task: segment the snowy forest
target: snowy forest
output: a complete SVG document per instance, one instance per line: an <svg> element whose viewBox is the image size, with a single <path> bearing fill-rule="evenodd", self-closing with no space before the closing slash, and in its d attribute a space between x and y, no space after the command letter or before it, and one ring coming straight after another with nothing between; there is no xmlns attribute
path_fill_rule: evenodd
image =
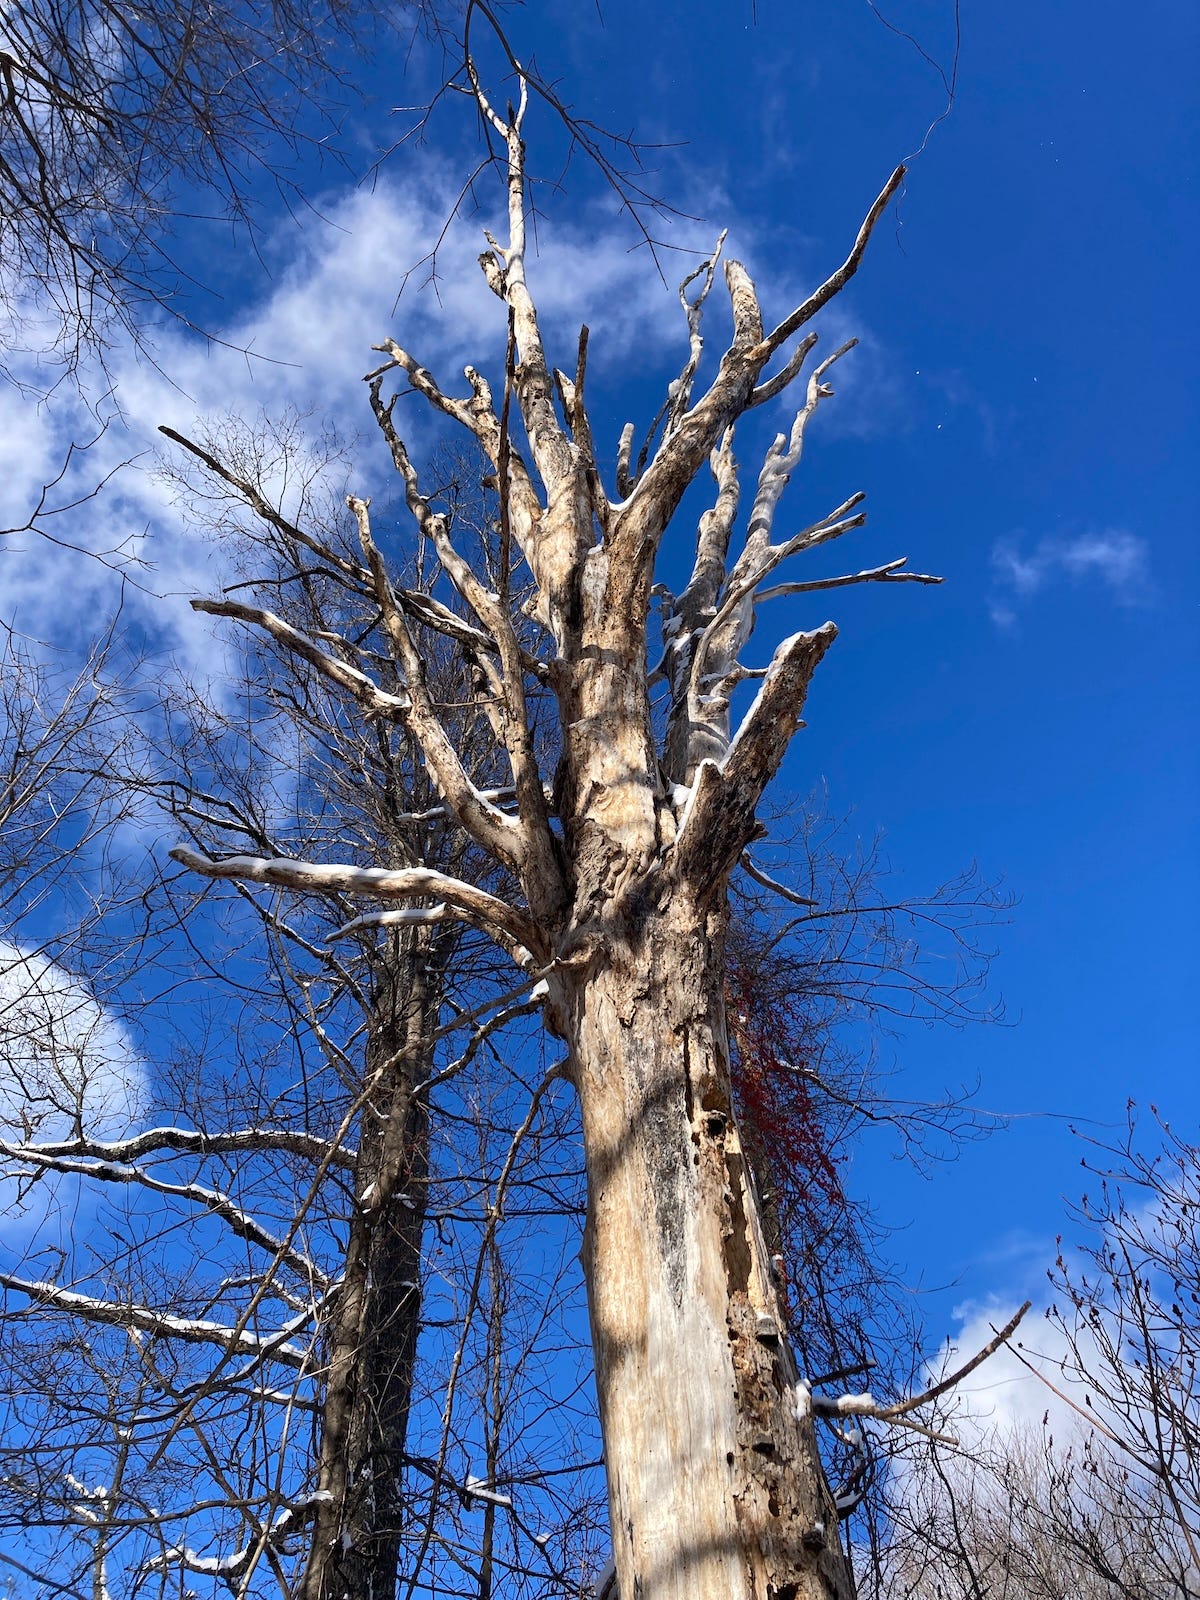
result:
<svg viewBox="0 0 1200 1600"><path fill-rule="evenodd" d="M1063 957L1057 881L1030 841L1060 787L1073 817L1096 778L1063 776L1092 715L1056 656L1013 665L1055 602L1057 649L1109 683L1077 637L1103 625L1139 705L1175 626L1159 551L1116 510L1036 537L1010 515L972 557L970 522L1043 493L1016 402L981 401L959 367L914 388L952 317L957 266L925 290L924 228L970 232L936 156L1008 105L957 6L828 8L809 36L761 4L561 18L550 8L422 0L387 17L352 0L188 7L18 0L0 17L0 301L4 327L0 588L0 1577L9 1596L542 1600L1159 1600L1200 1595L1200 1143L1155 986L1185 954L1186 872L1154 874L1166 954L1142 968L1136 922L1078 872L1077 936L1104 942L1123 977ZM1154 727L1102 749L1114 799L1159 748ZM832 115L846 62L894 89ZM1115 808L1084 842L1107 862L1127 813ZM1026 387L1074 368L1068 331ZM987 752L1031 791L1000 791Z"/></svg>

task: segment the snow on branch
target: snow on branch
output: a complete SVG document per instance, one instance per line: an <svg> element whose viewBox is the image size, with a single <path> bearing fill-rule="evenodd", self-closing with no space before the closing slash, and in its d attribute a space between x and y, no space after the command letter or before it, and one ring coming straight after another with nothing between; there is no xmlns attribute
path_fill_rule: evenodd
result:
<svg viewBox="0 0 1200 1600"><path fill-rule="evenodd" d="M492 894L436 870L425 868L360 868L339 864L318 864L284 858L264 858L241 855L214 860L187 846L178 846L170 852L172 858L189 869L209 878L256 882L301 892L362 894L381 899L438 898L460 916L493 935L510 951L515 946L544 958L548 955L543 935L531 919Z"/></svg>
<svg viewBox="0 0 1200 1600"><path fill-rule="evenodd" d="M351 1146L335 1147L327 1140L305 1132L269 1128L236 1130L214 1134L172 1126L146 1130L123 1140L103 1141L82 1138L32 1144L0 1141L0 1155L18 1162L63 1158L116 1163L133 1162L150 1155L175 1152L200 1156L278 1151L354 1171L357 1154Z"/></svg>
<svg viewBox="0 0 1200 1600"><path fill-rule="evenodd" d="M410 706L409 695L397 696L385 692L365 673L321 649L312 639L269 610L245 605L239 602L195 599L190 602L193 610L201 613L230 618L258 626L277 642L312 665L324 676L351 694L371 712L402 718Z"/></svg>
<svg viewBox="0 0 1200 1600"><path fill-rule="evenodd" d="M291 1342L295 1334L314 1324L316 1308L309 1308L272 1334L263 1336L204 1319L185 1318L133 1302L118 1303L64 1289L48 1282L25 1280L0 1271L0 1288L23 1294L40 1307L56 1311L84 1320L163 1338L217 1346L228 1354L246 1355L306 1372L311 1364L311 1352Z"/></svg>
<svg viewBox="0 0 1200 1600"><path fill-rule="evenodd" d="M779 644L757 695L721 763L706 760L700 766L675 847L678 870L703 895L719 885L737 863L754 830L756 808L766 786L775 775L797 727L812 674L838 633L835 624L828 622L812 632L797 633Z"/></svg>
<svg viewBox="0 0 1200 1600"><path fill-rule="evenodd" d="M137 1185L157 1194L178 1199L198 1208L203 1215L223 1222L232 1233L249 1244L269 1253L293 1271L307 1284L326 1291L331 1285L323 1270L301 1250L283 1243L224 1192L197 1183L173 1183L157 1177L136 1163L95 1160L66 1155L49 1155L36 1147L0 1145L0 1153L7 1154L13 1149L20 1150L20 1162L41 1172L68 1173L101 1182Z"/></svg>
<svg viewBox="0 0 1200 1600"><path fill-rule="evenodd" d="M812 1394L811 1405L814 1414L828 1419L855 1416L904 1426L939 1441L953 1444L958 1442L944 1434L936 1433L911 1419L911 1413L931 1403L956 1387L1011 1338L1032 1304L1027 1300L990 1341L969 1360L920 1394L889 1405L881 1405L868 1393L850 1394L828 1397Z"/></svg>
<svg viewBox="0 0 1200 1600"><path fill-rule="evenodd" d="M318 1505L329 1498L329 1491L316 1491L297 1502L280 1510L272 1523L262 1524L255 1539L228 1556L204 1556L189 1548L178 1546L169 1547L147 1561L141 1569L143 1573L164 1572L172 1568L224 1580L232 1589L235 1581L246 1577L265 1550L279 1550L288 1537L313 1519Z"/></svg>

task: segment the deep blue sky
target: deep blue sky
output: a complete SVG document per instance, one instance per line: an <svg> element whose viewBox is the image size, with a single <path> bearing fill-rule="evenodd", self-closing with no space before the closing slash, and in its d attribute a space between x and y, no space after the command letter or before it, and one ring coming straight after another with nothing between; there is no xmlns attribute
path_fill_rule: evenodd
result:
<svg viewBox="0 0 1200 1600"><path fill-rule="evenodd" d="M1198 1107L1193 1020L1197 942L1197 330L1191 285L1196 268L1196 84L1200 82L1200 18L1187 6L1017 5L964 8L957 94L951 115L932 132L841 311L869 339L866 380L845 379L850 420L813 430L797 495L866 488L872 521L846 563L857 567L904 552L916 568L946 574L945 586L821 596L843 630L815 685L787 775L801 789L823 779L835 812L851 808L864 837L881 828L901 883L925 889L973 859L1019 897L1009 925L997 930L994 979L1008 1002L1011 1027L912 1032L889 1050L917 1096L979 1077L979 1103L1021 1119L925 1183L868 1146L853 1176L889 1222L912 1224L893 1242L896 1255L925 1282L960 1281L951 1297L1014 1296L1037 1283L1082 1177L1065 1118L1120 1124L1128 1096L1194 1128ZM607 5L540 54L559 63L580 109L653 138L689 140L658 159L666 191L754 242L748 259L759 277L833 265L890 167L919 146L945 98L936 74L862 4L795 6L761 0L754 22L746 5ZM926 0L887 10L947 68L953 51L951 7Z"/></svg>
<svg viewBox="0 0 1200 1600"><path fill-rule="evenodd" d="M868 1144L850 1180L900 1232L892 1250L913 1279L958 1285L931 1309L935 1333L959 1298L1018 1298L1047 1264L1080 1173L1064 1117L1119 1124L1129 1095L1195 1127L1196 803L1197 576L1195 142L1200 20L1193 8L1154 0L1140 6L1014 3L964 9L956 102L917 158L835 323L865 340L810 440L794 499L797 518L865 488L872 521L843 556L849 570L902 554L946 584L819 596L843 632L818 676L785 780L803 793L821 782L865 839L881 828L900 885L919 893L973 861L1019 897L1010 923L996 931L995 985L1007 998L1013 1026L909 1033L882 1046L915 1099L978 1078L980 1104L1020 1119L925 1181ZM937 74L861 0L740 0L566 7L539 1L511 14L513 35L584 116L666 147L650 184L704 224L657 222L667 240L693 242L726 225L777 314L840 261L866 208L895 164L919 148L947 99ZM384 167L397 235L383 237L368 194L326 168L315 180L341 234L310 217L265 226L266 280L251 253L208 237L196 265L227 297L199 314L210 328L267 327L257 346L296 365L252 372L263 404L324 397L344 426L381 323L471 145L461 108L451 107ZM630 229L580 166L546 202L545 254L534 270L566 329L586 319L599 329L592 394L610 440L627 414L647 421L678 361L681 327ZM145 362L127 366L117 396L135 420L181 422L228 400L226 368L173 333L166 364L179 386L157 411ZM371 270L326 299L284 351L270 345L269 309L312 283L329 250L354 251L360 220ZM897 0L887 13L948 70L955 38L950 0ZM604 360L605 314L617 328L624 284L635 280L676 344L631 341ZM393 103L418 97L386 58L364 67L374 109L350 147L363 166ZM410 283L394 320L456 349L454 285L441 307ZM554 244L612 256L600 318ZM179 587L203 587L205 557L196 553L170 570ZM126 490L116 509L143 529L152 515ZM759 625L764 639L801 625L782 614Z"/></svg>

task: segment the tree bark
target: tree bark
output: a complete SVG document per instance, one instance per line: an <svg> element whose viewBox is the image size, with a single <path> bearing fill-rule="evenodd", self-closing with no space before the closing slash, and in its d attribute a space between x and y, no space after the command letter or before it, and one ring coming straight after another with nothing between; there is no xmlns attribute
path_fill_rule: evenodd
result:
<svg viewBox="0 0 1200 1600"><path fill-rule="evenodd" d="M366 1054L368 1097L363 1113L344 1279L330 1333L318 1483L319 1496L300 1600L389 1600L395 1594L403 1523L403 1466L420 1311L421 1248L427 1203L428 1110L417 1085L428 1076L429 1041L436 1027L440 996L426 969L428 930L412 930L402 942L394 939L381 963Z"/></svg>
<svg viewBox="0 0 1200 1600"><path fill-rule="evenodd" d="M809 1402L785 1334L745 1154L733 1115L721 979L723 946L721 913L708 913L680 889L656 912L613 929L602 969L591 971L564 999L581 1103L589 1182L585 1259L619 1592L624 1600L844 1600L853 1595L852 1575L838 1543L836 1511L820 1465Z"/></svg>

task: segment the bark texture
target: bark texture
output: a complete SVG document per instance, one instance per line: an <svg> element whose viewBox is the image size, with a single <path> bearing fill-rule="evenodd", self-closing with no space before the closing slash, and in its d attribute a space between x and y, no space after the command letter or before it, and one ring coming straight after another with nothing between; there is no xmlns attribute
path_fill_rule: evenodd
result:
<svg viewBox="0 0 1200 1600"><path fill-rule="evenodd" d="M417 1087L427 1078L440 997L426 970L427 938L419 931L393 943L378 968L366 1054L366 1088L343 1282L338 1292L328 1338L327 1371L317 1483L318 1497L300 1600L388 1600L395 1592L404 1520L403 1467L420 1313L421 1248L427 1201L428 1109Z"/></svg>
<svg viewBox="0 0 1200 1600"><path fill-rule="evenodd" d="M854 1591L837 1541L835 1509L820 1466L809 1402L787 1343L748 1166L732 1110L722 996L720 916L704 914L682 894L654 916L614 931L605 971L576 988L572 1021L590 1183L585 1259L620 1593L650 1600L844 1600Z"/></svg>

